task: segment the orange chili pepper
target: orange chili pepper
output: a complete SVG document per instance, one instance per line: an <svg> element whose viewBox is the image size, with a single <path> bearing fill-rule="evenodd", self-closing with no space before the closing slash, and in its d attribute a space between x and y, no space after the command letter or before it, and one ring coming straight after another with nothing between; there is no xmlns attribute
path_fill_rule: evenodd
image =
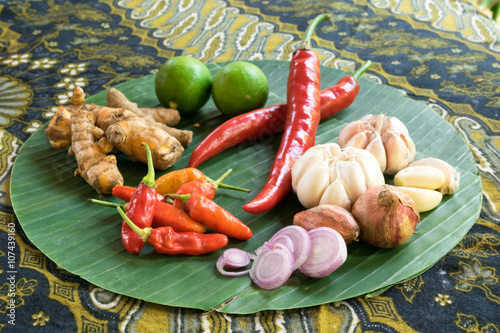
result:
<svg viewBox="0 0 500 333"><path fill-rule="evenodd" d="M213 201L203 195L194 193L196 194L168 194L167 196L175 201L179 199L190 216L190 217L211 229L224 234L230 237L241 240L249 240L252 236L252 232L250 228L229 212Z"/></svg>
<svg viewBox="0 0 500 333"><path fill-rule="evenodd" d="M159 194L164 195L168 193L176 193L179 188L184 184L191 181L198 180L205 180L206 176L199 170L195 168L185 168L178 170L172 171L163 175L156 179L156 189Z"/></svg>
<svg viewBox="0 0 500 333"><path fill-rule="evenodd" d="M220 178L214 181L209 177L205 175L199 170L195 168L183 168L185 169L176 170L163 175L156 180L156 190L161 195L165 195L171 193L175 193L185 184L195 181L199 181L211 183L215 190L219 187L222 188L242 191L249 192L249 190L245 189L222 183L222 180L226 178L232 169L227 170Z"/></svg>

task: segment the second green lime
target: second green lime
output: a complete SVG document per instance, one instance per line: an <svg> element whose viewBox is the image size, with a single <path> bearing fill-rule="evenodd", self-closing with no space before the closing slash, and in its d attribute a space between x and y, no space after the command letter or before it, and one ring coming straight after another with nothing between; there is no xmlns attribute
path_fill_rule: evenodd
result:
<svg viewBox="0 0 500 333"><path fill-rule="evenodd" d="M192 114L199 110L206 104L210 97L213 79L211 74L206 65L199 60L188 56L178 56L170 59L161 66L155 78L155 89L156 95L159 101L164 107L176 109L182 114Z"/></svg>
<svg viewBox="0 0 500 333"><path fill-rule="evenodd" d="M224 114L231 117L263 107L267 101L269 90L267 78L260 68L254 64L243 61L236 61L229 63L220 69L214 76L212 88L212 98L217 108Z"/></svg>

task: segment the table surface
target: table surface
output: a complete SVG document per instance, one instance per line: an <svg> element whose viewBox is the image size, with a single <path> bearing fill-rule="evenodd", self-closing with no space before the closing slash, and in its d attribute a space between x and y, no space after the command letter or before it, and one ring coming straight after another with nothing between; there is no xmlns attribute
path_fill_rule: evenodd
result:
<svg viewBox="0 0 500 333"><path fill-rule="evenodd" d="M0 240L0 291L0 331L9 332L16 328L21 332L224 332L235 331L294 332L500 332L500 181L498 175L500 168L500 55L500 29L469 2L417 0L293 1L188 1L133 0L125 1L13 1L0 3ZM287 60L310 20L318 13L333 13L332 23L321 25L313 39L314 48L320 56L322 65L350 71L370 59L373 63L366 75L371 79L404 91L408 96L427 104L462 135L473 153L483 185L483 206L479 219L460 243L430 270L375 297L363 297L307 308L283 311L267 311L246 315L231 315L158 305L119 295L103 290L60 268L37 249L24 234L12 208L9 193L10 174L17 153L29 136L51 118L57 106L67 104L74 86L81 85L89 96L120 83L154 73L167 59L179 55L189 55L206 62L266 59ZM9 311L9 263L13 256L16 268L16 311ZM13 254L8 251L9 235L14 237ZM13 323L9 313L15 313L15 328Z"/></svg>

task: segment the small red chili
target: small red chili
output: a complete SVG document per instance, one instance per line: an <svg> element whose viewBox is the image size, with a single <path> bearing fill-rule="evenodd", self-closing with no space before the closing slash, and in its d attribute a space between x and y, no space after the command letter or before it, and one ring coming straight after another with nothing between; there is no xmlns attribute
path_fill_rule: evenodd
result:
<svg viewBox="0 0 500 333"><path fill-rule="evenodd" d="M200 194L168 194L167 197L181 202L190 216L190 217L211 229L224 234L230 237L241 240L247 240L252 237L252 233L251 229L236 217L213 201Z"/></svg>
<svg viewBox="0 0 500 333"><path fill-rule="evenodd" d="M209 253L220 249L229 243L226 235L218 233L206 234L195 232L176 232L172 227L146 228L140 228L126 215L121 207L117 207L118 211L131 230L136 233L143 243L148 243L152 245L157 253L175 255L179 254L194 255L199 255Z"/></svg>
<svg viewBox="0 0 500 333"><path fill-rule="evenodd" d="M148 162L148 172L136 189L127 206L125 214L131 219L134 220L138 227L143 228L151 227L158 200L157 193L155 189L155 177L150 148L146 143L141 143L146 147ZM144 243L140 237L134 232L124 220L122 224L121 234L122 242L127 251L134 254L138 254L142 250Z"/></svg>
<svg viewBox="0 0 500 333"><path fill-rule="evenodd" d="M306 150L314 145L316 132L321 117L320 112L320 64L319 59L315 51L310 49L310 40L315 28L320 22L332 18L327 14L323 14L316 17L309 26L305 33L305 37L300 48L293 53L290 65L287 86L287 108L285 126L280 145L267 181L263 188L253 200L243 206L244 210L251 213L261 213L272 208L282 200L291 190L291 170L294 163Z"/></svg>

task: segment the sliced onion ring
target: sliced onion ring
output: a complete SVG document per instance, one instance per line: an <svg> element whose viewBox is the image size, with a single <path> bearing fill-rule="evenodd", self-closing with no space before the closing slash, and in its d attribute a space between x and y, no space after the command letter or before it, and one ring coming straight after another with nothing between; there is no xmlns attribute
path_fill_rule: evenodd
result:
<svg viewBox="0 0 500 333"><path fill-rule="evenodd" d="M276 242L274 247L267 250L262 251L255 259L249 273L252 280L259 288L270 290L279 287L288 280L294 270L294 256L291 250L286 246Z"/></svg>
<svg viewBox="0 0 500 333"><path fill-rule="evenodd" d="M307 276L315 278L321 278L330 274L343 264L347 257L347 247L345 242L341 235L334 229L327 227L319 227L312 229L308 232L311 240L311 250L309 255L305 262L299 267L300 271Z"/></svg>
<svg viewBox="0 0 500 333"><path fill-rule="evenodd" d="M222 256L226 267L230 269L235 269L247 266L250 262L252 254L243 250L236 248L229 248L223 252Z"/></svg>
<svg viewBox="0 0 500 333"><path fill-rule="evenodd" d="M230 269L234 269L241 268L247 266L250 262L253 256L251 253L235 248L230 248L225 250L221 256L217 259L216 267L221 274L228 276L241 276L249 273L250 268L245 270L237 271L227 271L226 268Z"/></svg>
<svg viewBox="0 0 500 333"><path fill-rule="evenodd" d="M293 252L295 262L294 265L294 269L295 269L302 265L308 257L311 250L311 240L307 230L299 226L295 225L290 225L283 228L278 231L271 237L270 242L276 242L276 239L280 239L284 236L288 236L292 240L293 244L293 248L291 249Z"/></svg>

